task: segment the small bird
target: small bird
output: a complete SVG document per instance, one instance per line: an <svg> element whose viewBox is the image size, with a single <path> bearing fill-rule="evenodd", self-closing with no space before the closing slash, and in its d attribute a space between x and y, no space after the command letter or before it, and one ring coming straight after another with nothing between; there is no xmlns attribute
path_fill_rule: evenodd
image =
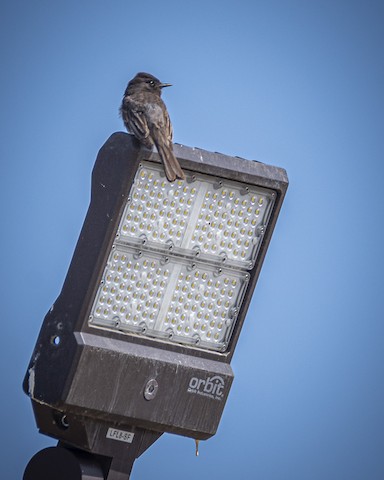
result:
<svg viewBox="0 0 384 480"><path fill-rule="evenodd" d="M140 72L129 82L125 91L120 109L121 116L128 131L134 134L137 139L145 146L150 149L155 145L163 163L167 179L172 182L178 178L183 180L186 178L173 152L173 142L172 144L173 131L168 112L164 103L161 98L161 94L162 88L171 86L171 84L161 82L151 74Z"/></svg>

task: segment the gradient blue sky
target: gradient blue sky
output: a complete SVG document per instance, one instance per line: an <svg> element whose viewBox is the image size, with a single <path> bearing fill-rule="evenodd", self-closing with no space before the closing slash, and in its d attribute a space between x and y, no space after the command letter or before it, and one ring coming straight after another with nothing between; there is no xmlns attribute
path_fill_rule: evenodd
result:
<svg viewBox="0 0 384 480"><path fill-rule="evenodd" d="M117 110L127 81L138 71L147 71L175 85L163 93L174 125L176 142L278 165L288 170L290 186L232 364L236 376L217 436L201 444L199 457L195 458L193 440L166 434L135 463L132 478L200 479L321 480L382 480L384 476L384 411L383 216L384 2L367 0L281 1L178 1L68 0L64 2L6 0L0 8L1 90L1 265L2 331L1 340L1 478L19 479L30 456L54 441L37 433L29 400L20 387L43 317L59 293L89 204L91 170L98 150L112 132L123 129Z"/></svg>

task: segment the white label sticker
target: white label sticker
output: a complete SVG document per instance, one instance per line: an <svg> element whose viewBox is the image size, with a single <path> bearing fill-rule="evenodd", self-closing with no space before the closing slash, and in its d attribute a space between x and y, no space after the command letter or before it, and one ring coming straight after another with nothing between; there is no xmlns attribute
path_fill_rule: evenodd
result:
<svg viewBox="0 0 384 480"><path fill-rule="evenodd" d="M116 429L114 428L109 428L106 435L106 438L112 439L128 443L132 443L134 437L134 433Z"/></svg>

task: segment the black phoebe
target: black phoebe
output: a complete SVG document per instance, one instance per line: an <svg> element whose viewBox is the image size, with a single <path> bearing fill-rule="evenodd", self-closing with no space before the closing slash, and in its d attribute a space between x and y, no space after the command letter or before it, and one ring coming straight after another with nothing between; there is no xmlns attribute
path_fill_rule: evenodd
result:
<svg viewBox="0 0 384 480"><path fill-rule="evenodd" d="M173 152L173 145L172 141L173 131L168 112L164 103L161 98L161 89L172 85L166 83L162 83L155 77L147 73L140 72L129 82L125 92L120 110L125 126L129 132L133 133L138 140L145 146L150 149L155 145L163 163L167 179L172 183L176 178L185 179L185 175L182 170Z"/></svg>

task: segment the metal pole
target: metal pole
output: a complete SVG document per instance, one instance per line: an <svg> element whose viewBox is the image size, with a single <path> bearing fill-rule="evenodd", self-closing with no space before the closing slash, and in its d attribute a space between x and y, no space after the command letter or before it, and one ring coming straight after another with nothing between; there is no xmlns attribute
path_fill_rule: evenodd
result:
<svg viewBox="0 0 384 480"><path fill-rule="evenodd" d="M70 449L60 446L55 447L49 447L38 452L32 457L27 466L24 473L23 480L57 480L106 480L102 467L95 455L80 450ZM124 480L130 478L126 476Z"/></svg>

